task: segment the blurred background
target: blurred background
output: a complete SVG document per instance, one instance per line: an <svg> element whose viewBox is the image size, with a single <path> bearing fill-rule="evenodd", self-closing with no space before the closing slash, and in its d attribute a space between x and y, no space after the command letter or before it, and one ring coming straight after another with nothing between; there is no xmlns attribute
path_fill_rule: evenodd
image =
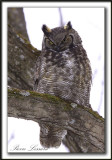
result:
<svg viewBox="0 0 112 160"><path fill-rule="evenodd" d="M36 48L41 50L42 44L43 33L41 29L42 25L45 24L50 28L54 28L59 26L64 25L69 21L71 21L73 27L79 34L82 39L83 46L85 49L90 60L92 69L93 76L90 100L91 105L93 109L94 110L98 112L103 118L104 116L104 8L24 8L23 10L24 12L26 23L27 30L30 41L32 45ZM20 144L23 146L27 146L33 144L38 144L38 147L42 148L39 142L39 127L37 123L30 121L19 119L12 118L8 118L8 151L10 152L14 145ZM62 144L58 149L54 149L42 150L42 152L68 152L68 149Z"/></svg>

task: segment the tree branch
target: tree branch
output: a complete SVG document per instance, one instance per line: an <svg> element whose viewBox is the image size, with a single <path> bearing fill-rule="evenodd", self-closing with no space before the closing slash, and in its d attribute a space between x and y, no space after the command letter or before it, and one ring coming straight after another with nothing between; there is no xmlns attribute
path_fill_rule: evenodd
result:
<svg viewBox="0 0 112 160"><path fill-rule="evenodd" d="M64 26L62 13L61 8L59 8L59 12L60 20L60 26Z"/></svg>
<svg viewBox="0 0 112 160"><path fill-rule="evenodd" d="M91 153L93 152L97 152L101 153L104 152L104 119L95 112L93 110L79 106L77 106L74 108L68 103L57 97L46 94L42 94L31 91L19 90L20 89L9 88L8 91L8 116L10 117L21 118L34 121L40 124L40 128L43 123L47 123L54 126L57 126L63 129L63 130L67 130L67 134L63 140L63 144L64 142L68 148L69 148L70 152L82 152L86 153L87 152Z"/></svg>

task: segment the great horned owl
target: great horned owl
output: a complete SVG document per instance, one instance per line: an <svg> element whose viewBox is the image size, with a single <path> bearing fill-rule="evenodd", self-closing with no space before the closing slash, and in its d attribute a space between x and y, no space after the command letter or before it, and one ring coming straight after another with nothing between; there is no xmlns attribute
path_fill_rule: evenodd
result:
<svg viewBox="0 0 112 160"><path fill-rule="evenodd" d="M89 59L88 58L86 52L83 47L81 39L76 30L73 29L71 24L69 21L66 26L50 29L45 25L43 25L42 29L44 33L43 41L42 46L42 51L40 56L37 61L36 67L36 71L34 76L35 82L34 86L34 90L40 93L46 93L57 96L72 103L76 103L83 106L89 107L90 91L91 87L92 73Z"/></svg>

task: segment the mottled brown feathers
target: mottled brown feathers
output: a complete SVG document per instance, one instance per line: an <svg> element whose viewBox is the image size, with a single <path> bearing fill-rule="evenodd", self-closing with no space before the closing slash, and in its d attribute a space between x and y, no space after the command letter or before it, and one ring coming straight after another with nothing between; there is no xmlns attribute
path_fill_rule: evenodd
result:
<svg viewBox="0 0 112 160"><path fill-rule="evenodd" d="M77 32L72 27L71 23L69 21L66 27L59 27L52 29L49 30L44 24L43 29L43 30L45 34L43 39L42 48L42 52L40 56L37 61L35 75L34 77L35 81L35 86L34 84L35 91L42 93L46 93L57 96L63 99L72 103L76 103L83 106L88 107L89 107L90 94L92 77L92 73L89 59L85 50L82 45L82 41L80 37ZM43 142L42 137L46 138L46 143L48 143L48 134L46 137L44 134L44 128L40 129L43 130L43 136L41 133L41 142L42 140ZM55 134L58 136L56 133L51 130L50 135L56 139ZM49 138L49 143L53 143L53 138L51 141ZM53 146L53 145L49 144L43 145L48 146ZM48 33L48 37L46 33L46 31ZM58 142L58 137L57 139L57 144ZM60 143L60 139L59 137L59 141ZM54 143L54 147L55 147L55 143ZM62 133L64 132L59 131ZM47 37L47 42L46 40Z"/></svg>

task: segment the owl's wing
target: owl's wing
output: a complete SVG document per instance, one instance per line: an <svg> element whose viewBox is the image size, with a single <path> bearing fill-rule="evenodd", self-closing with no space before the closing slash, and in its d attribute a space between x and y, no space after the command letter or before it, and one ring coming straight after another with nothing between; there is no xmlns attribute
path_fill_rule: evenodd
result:
<svg viewBox="0 0 112 160"><path fill-rule="evenodd" d="M40 64L41 60L40 62L40 57L38 57L35 67L34 75L33 79L34 77L34 85L33 90L36 91L38 86L39 80L40 71L40 67L41 63Z"/></svg>

